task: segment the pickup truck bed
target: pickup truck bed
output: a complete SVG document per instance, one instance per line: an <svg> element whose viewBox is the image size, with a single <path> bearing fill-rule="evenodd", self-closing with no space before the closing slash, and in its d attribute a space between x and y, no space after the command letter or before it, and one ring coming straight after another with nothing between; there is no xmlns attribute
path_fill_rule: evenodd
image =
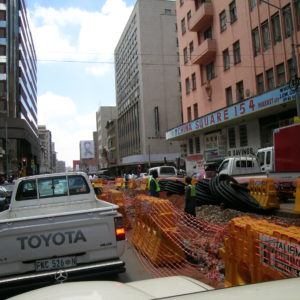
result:
<svg viewBox="0 0 300 300"><path fill-rule="evenodd" d="M9 210L0 213L0 241L1 245L0 258L0 289L4 286L12 286L17 282L25 282L34 279L54 281L62 271L68 277L89 275L93 272L105 274L112 272L125 272L124 263L119 258L124 251L125 241L125 235L122 216L117 211L118 206L96 198L93 188L86 175L79 173L72 174L48 174L44 176L36 176L20 179L16 184ZM65 183L63 195L47 196L43 198L42 193L46 191L38 188L40 177L43 185L49 180L51 189L55 190L53 182L59 182L59 194L63 191L61 182ZM65 190L69 188L70 182L73 178L82 180L86 192L74 195ZM19 190L27 185L32 186L32 182L36 182L37 198L23 199Z"/></svg>

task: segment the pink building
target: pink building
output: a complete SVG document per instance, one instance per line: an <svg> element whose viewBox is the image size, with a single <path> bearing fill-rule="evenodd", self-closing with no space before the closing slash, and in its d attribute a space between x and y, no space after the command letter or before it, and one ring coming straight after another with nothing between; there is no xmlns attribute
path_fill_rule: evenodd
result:
<svg viewBox="0 0 300 300"><path fill-rule="evenodd" d="M180 140L182 144L182 155L186 160L187 170L189 174L202 170L206 164L217 162L229 155L254 154L258 148L271 146L273 142L272 135L273 129L292 123L297 113L295 91L288 86L291 76L299 73L299 48L295 47L295 55L293 56L292 46L293 40L296 45L300 42L300 1L284 0L270 0L269 4L259 0L177 0L177 17L182 95L183 124L166 132L166 137L170 140Z"/></svg>

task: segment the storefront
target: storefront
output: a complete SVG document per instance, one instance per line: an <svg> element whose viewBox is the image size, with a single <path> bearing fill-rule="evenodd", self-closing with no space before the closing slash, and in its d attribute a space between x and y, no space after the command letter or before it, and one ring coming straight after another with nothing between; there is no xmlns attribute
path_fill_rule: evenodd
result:
<svg viewBox="0 0 300 300"><path fill-rule="evenodd" d="M187 173L192 174L204 170L205 166L212 163L221 161L227 156L255 155L258 149L264 147L269 146L273 144L273 129L292 124L295 116L297 115L295 99L295 92L291 90L288 85L249 99L248 99L184 124L167 132L166 139L171 140L180 140L182 144L181 149L186 149L182 155L186 160Z"/></svg>

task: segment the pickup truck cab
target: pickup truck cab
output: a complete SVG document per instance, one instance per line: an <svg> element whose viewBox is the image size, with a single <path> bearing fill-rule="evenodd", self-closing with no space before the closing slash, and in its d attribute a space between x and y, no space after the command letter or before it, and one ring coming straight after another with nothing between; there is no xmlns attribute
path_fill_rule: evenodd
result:
<svg viewBox="0 0 300 300"><path fill-rule="evenodd" d="M85 173L75 172L73 173L62 173L39 175L21 178L17 180L12 195L9 209L0 213L0 241L1 245L0 260L0 288L15 284L20 281L40 280L52 281L57 273L63 270L69 278L76 278L93 272L108 273L125 271L124 264L119 258L124 253L125 239L125 234L122 215L117 212L118 206L98 199L97 198L92 185Z"/></svg>
<svg viewBox="0 0 300 300"><path fill-rule="evenodd" d="M261 169L256 158L257 157L246 157L248 156L242 157L238 156L236 157L229 157L223 160L218 169L218 174L226 174L232 176L245 175L261 173Z"/></svg>

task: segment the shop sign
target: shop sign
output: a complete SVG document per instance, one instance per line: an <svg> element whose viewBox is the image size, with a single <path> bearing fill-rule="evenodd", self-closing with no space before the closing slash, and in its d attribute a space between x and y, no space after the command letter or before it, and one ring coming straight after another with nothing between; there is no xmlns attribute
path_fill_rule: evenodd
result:
<svg viewBox="0 0 300 300"><path fill-rule="evenodd" d="M260 259L260 263L267 266L288 276L300 276L300 245L284 240L271 236L263 234L259 234L259 245Z"/></svg>
<svg viewBox="0 0 300 300"><path fill-rule="evenodd" d="M214 150L210 151L205 151L205 160L206 162L220 160L224 159L226 153L221 151L221 152L217 150Z"/></svg>
<svg viewBox="0 0 300 300"><path fill-rule="evenodd" d="M241 117L252 114L277 105L295 100L295 92L290 89L289 85L285 86L261 95L257 96L236 104L207 115L205 116L182 125L166 132L166 139L170 139L190 133L196 131L206 128Z"/></svg>
<svg viewBox="0 0 300 300"><path fill-rule="evenodd" d="M232 149L228 151L227 155L230 156L236 156L251 155L255 155L255 152L253 148L252 147L248 147L246 148L242 148Z"/></svg>
<svg viewBox="0 0 300 300"><path fill-rule="evenodd" d="M204 156L203 158L203 155L199 154L200 155L191 155L187 156L187 160L190 161L194 161L203 160Z"/></svg>

